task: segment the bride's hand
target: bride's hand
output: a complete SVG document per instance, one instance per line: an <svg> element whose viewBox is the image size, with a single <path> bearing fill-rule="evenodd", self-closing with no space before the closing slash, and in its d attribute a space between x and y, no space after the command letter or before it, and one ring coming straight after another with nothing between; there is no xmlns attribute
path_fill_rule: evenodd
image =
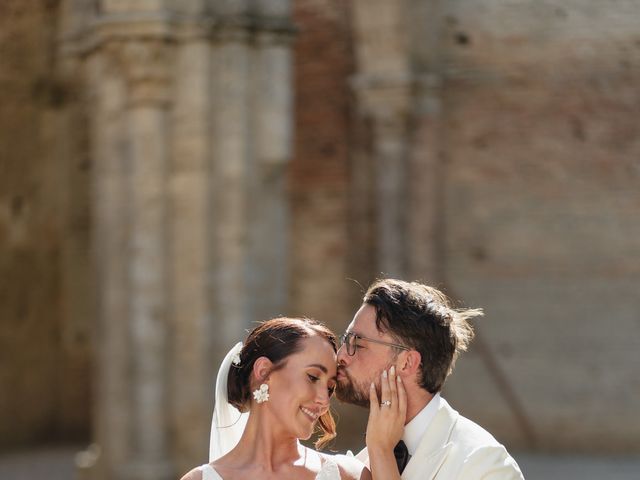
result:
<svg viewBox="0 0 640 480"><path fill-rule="evenodd" d="M405 389L401 379L395 372L393 365L388 372L384 371L381 376L381 397L379 401L373 382L370 387L370 412L366 434L366 443L369 450L392 451L402 436L406 417L407 402Z"/></svg>

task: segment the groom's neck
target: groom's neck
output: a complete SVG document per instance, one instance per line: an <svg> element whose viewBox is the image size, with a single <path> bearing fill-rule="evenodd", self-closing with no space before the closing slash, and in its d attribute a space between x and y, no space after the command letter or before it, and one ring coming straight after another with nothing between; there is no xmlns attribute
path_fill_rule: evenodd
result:
<svg viewBox="0 0 640 480"><path fill-rule="evenodd" d="M405 425L411 421L432 399L434 395L416 385L414 385L407 389L407 410L405 422Z"/></svg>

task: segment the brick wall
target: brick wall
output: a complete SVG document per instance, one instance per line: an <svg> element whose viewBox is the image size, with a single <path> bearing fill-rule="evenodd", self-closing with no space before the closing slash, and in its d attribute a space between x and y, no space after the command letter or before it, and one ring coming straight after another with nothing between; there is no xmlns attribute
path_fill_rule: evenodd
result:
<svg viewBox="0 0 640 480"><path fill-rule="evenodd" d="M477 326L528 420L529 434L518 419L481 354L480 344L461 360L447 392L452 402L508 443L524 448L534 446L551 450L637 452L640 423L633 404L639 393L637 352L640 335L638 320L640 276L640 152L638 115L640 102L640 42L635 22L639 11L631 2L521 2L506 6L503 2L485 1L477 3L453 2L449 4L444 58L450 73L444 96L447 185L446 208L447 226L445 259L448 282L455 294L472 306L484 306L487 315Z"/></svg>
<svg viewBox="0 0 640 480"><path fill-rule="evenodd" d="M349 3L342 0L299 0L294 2L294 20L299 29L295 50L295 146L294 158L290 170L290 196L292 204L292 241L291 314L312 317L327 323L334 331L341 332L349 322L359 302L360 289L351 279L366 283L362 273L368 271L354 262L354 246L349 240L353 238L352 213L349 202L352 192L350 145L353 131L352 100L348 80L354 69L351 40ZM340 449L353 448L361 443L362 435L358 429L366 420L365 411L356 407L338 406L337 417L339 435L333 447ZM355 251L368 255L368 249L362 248Z"/></svg>
<svg viewBox="0 0 640 480"><path fill-rule="evenodd" d="M311 316L328 323L334 328L342 328L351 313L348 294L351 284L347 281L348 225L349 163L350 93L347 81L353 70L347 2L336 0L316 1L294 1L294 20L299 29L295 47L295 147L294 159L290 169L290 196L292 203L292 309L297 314Z"/></svg>
<svg viewBox="0 0 640 480"><path fill-rule="evenodd" d="M443 164L441 217L434 236L439 252L433 262L411 270L416 277L440 279L453 297L467 305L484 307L487 317L477 322L479 337L471 351L461 359L445 393L452 403L512 447L591 452L637 452L638 421L632 404L640 389L637 379L638 322L640 177L638 116L640 68L639 39L634 22L639 12L633 2L483 2L441 2L441 34L438 57L443 81L438 133L417 123L413 135L415 148L434 149ZM373 251L370 241L357 242L352 226L359 222L361 233L371 226L366 207L353 218L353 191L368 192L366 183L348 175L360 151L366 154L367 126L349 119L351 104L346 82L354 66L349 64L350 27L345 2L297 1L296 20L301 29L297 47L297 119L296 156L291 173L294 220L293 296L296 313L315 315L340 331L352 313L357 297L343 279L347 277L370 281L365 266ZM423 209L410 211L426 230ZM410 245L417 252L431 247ZM411 45L419 55L421 45Z"/></svg>

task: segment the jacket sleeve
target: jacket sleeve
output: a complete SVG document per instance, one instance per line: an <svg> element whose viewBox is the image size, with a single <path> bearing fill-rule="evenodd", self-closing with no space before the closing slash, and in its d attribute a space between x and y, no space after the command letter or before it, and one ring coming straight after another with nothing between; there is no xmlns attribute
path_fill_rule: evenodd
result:
<svg viewBox="0 0 640 480"><path fill-rule="evenodd" d="M508 453L503 445L493 445L491 446L484 446L476 449L467 456L460 472L459 480L524 480L523 475L517 463Z"/></svg>

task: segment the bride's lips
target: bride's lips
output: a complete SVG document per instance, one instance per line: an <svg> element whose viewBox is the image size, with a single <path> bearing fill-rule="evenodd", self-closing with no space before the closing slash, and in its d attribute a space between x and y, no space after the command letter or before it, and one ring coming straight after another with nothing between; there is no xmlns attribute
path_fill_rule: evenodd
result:
<svg viewBox="0 0 640 480"><path fill-rule="evenodd" d="M314 422L318 419L320 415L319 411L313 409L309 409L305 407L300 407L300 409L303 413L310 421Z"/></svg>

